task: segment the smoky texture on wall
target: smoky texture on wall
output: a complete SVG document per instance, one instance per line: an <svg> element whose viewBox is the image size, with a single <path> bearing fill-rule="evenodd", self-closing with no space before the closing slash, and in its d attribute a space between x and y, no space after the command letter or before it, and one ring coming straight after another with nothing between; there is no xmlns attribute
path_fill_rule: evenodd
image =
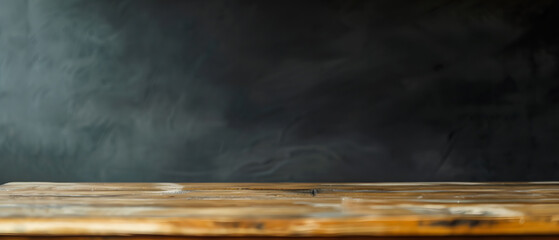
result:
<svg viewBox="0 0 559 240"><path fill-rule="evenodd" d="M21 181L172 181L180 182L229 181L271 182L286 181L516 181L559 180L559 73L557 68L559 53L559 2L539 0L484 1L480 0L373 1L359 0L299 1L209 0L0 0L0 182Z"/></svg>

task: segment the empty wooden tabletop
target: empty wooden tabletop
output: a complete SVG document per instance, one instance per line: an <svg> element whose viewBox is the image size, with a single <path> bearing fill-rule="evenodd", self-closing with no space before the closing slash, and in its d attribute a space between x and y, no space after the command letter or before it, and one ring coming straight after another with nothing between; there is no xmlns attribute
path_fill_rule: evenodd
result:
<svg viewBox="0 0 559 240"><path fill-rule="evenodd" d="M117 236L124 235L147 236L180 236L203 237L207 236L280 237L401 236L486 236L559 235L559 182L497 183L61 183L27 182L0 185L0 236Z"/></svg>

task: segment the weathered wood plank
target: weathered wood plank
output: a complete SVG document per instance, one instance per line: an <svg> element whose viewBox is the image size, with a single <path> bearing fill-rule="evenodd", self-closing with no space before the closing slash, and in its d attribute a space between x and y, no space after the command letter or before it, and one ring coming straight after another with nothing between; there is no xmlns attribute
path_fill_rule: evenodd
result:
<svg viewBox="0 0 559 240"><path fill-rule="evenodd" d="M544 236L540 235L520 236L459 236L437 237L430 236L428 237L380 237L362 236L340 237L269 237L268 236L262 237L202 237L180 236L164 236L148 235L146 236L27 236L23 237L13 236L0 236L0 240L286 240L284 239L293 240L556 240L557 236Z"/></svg>
<svg viewBox="0 0 559 240"><path fill-rule="evenodd" d="M0 240L286 240L284 239L293 240L557 240L557 236L544 236L540 235L520 236L459 236L437 237L430 236L428 237L380 237L362 236L340 237L270 237L266 236L256 237L202 237L180 236L166 236L148 235L146 236L26 236L22 237L16 236L0 236Z"/></svg>
<svg viewBox="0 0 559 240"><path fill-rule="evenodd" d="M459 236L492 235L559 235L559 182L538 182L534 183L11 183L0 186L0 235L24 236L39 235L80 236L139 235L184 236L279 236L303 237L372 236Z"/></svg>

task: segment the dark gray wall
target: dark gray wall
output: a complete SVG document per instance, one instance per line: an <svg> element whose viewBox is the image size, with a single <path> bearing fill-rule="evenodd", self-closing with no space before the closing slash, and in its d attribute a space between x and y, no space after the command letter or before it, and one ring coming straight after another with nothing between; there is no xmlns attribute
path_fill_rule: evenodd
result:
<svg viewBox="0 0 559 240"><path fill-rule="evenodd" d="M194 1L86 0L0 0L0 182L17 181L436 181L559 180L559 102L557 17L558 3L554 1L289 1L268 1L198 0Z"/></svg>

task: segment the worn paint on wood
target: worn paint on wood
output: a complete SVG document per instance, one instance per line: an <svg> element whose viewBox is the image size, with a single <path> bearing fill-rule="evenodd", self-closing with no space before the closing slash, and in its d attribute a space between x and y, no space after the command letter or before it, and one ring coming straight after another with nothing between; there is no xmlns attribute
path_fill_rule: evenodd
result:
<svg viewBox="0 0 559 240"><path fill-rule="evenodd" d="M535 183L10 183L0 186L0 235L12 235L27 236L31 235L86 236L134 235L193 236L311 236L319 237L342 236L452 236L483 235L559 235L559 182L539 182Z"/></svg>
<svg viewBox="0 0 559 240"><path fill-rule="evenodd" d="M412 237L414 236L402 237L362 236L338 237L270 237L266 236L254 237L206 237L184 236L176 236L144 235L140 236L136 235L137 236L23 236L0 236L0 240L286 240L284 239L291 240L558 240L557 236L540 236L542 235L518 236L514 235L510 236L448 236L450 237L439 236L435 237L431 236L426 237L424 236Z"/></svg>

